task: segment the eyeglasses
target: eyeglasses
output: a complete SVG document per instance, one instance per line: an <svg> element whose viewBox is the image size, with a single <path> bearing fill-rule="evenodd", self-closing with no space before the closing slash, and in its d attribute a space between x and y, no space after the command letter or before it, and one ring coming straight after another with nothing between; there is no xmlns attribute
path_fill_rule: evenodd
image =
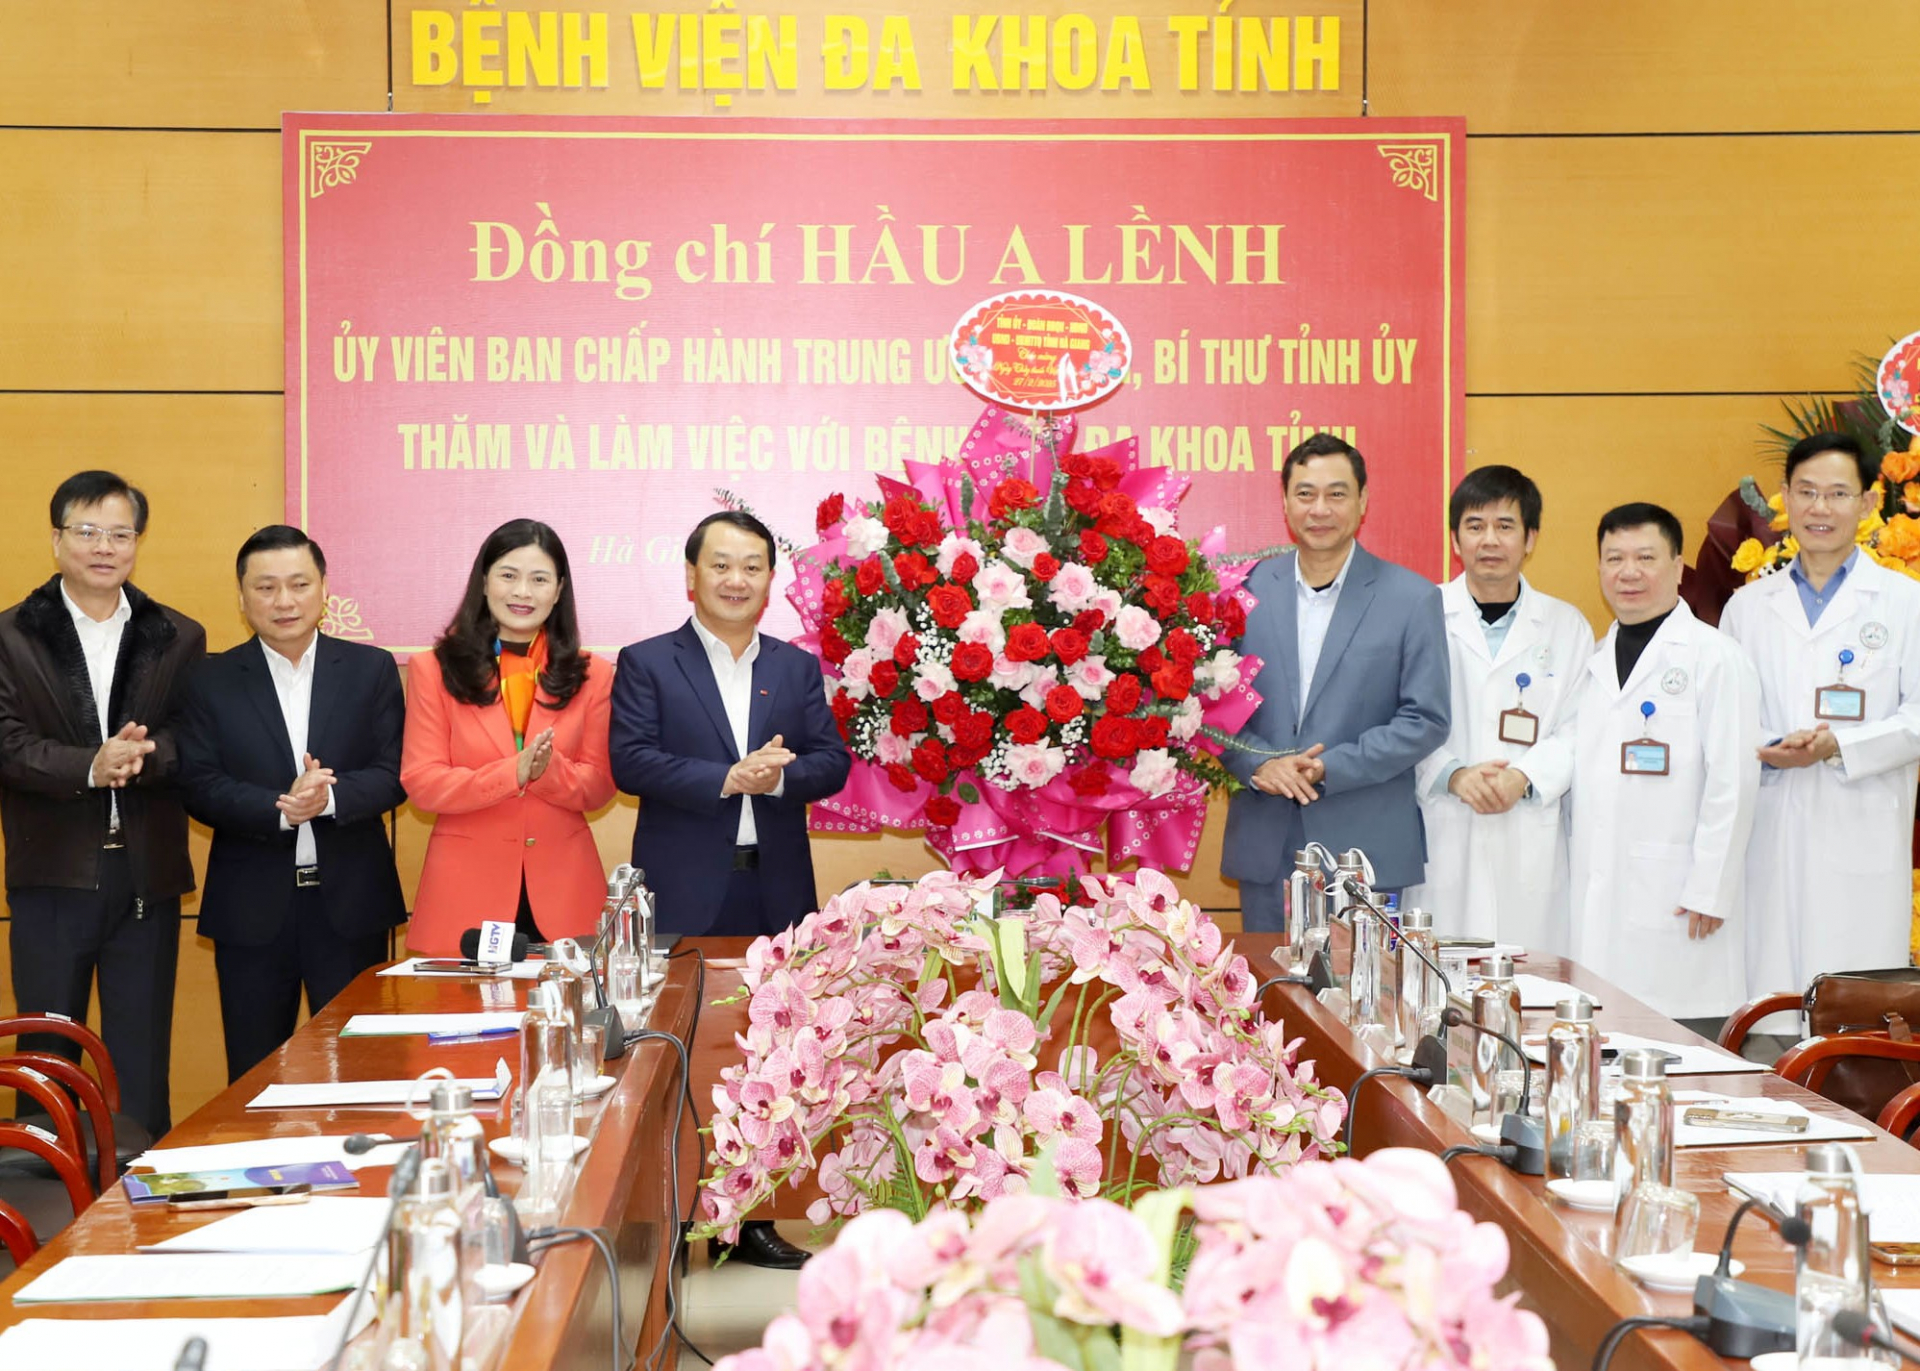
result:
<svg viewBox="0 0 1920 1371"><path fill-rule="evenodd" d="M1838 488L1823 490L1802 486L1793 486L1789 493L1794 502L1804 508L1809 508L1824 500L1830 508L1841 509L1857 503L1862 497L1862 492Z"/></svg>
<svg viewBox="0 0 1920 1371"><path fill-rule="evenodd" d="M76 542L86 546L96 546L104 539L116 550L124 550L133 546L139 536L136 530L129 528L106 528L84 523L72 525L61 526L63 531L72 535Z"/></svg>

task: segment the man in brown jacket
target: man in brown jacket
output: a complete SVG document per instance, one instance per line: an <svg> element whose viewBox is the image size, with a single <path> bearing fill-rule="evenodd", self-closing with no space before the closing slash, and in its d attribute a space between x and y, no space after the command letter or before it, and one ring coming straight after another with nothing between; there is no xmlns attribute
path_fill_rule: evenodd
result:
<svg viewBox="0 0 1920 1371"><path fill-rule="evenodd" d="M4 832L13 986L21 1012L55 1012L84 1021L96 973L99 981L102 1033L122 1085L123 1111L159 1137L169 1129L170 1038L180 927L180 897L195 886L187 849L187 817L175 781L174 711L192 667L206 652L202 626L127 585L149 512L145 496L113 473L86 470L63 482L51 500L52 548L58 574L0 616L0 826ZM34 1039L31 1046L52 1048L63 1039Z"/></svg>

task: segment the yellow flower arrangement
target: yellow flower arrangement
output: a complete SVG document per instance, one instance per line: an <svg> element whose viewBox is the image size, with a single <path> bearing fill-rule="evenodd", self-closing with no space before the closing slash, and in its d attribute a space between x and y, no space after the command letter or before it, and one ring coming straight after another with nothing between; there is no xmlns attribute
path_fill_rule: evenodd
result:
<svg viewBox="0 0 1920 1371"><path fill-rule="evenodd" d="M1736 550L1731 560L1731 566L1734 571L1751 576L1768 558L1768 551L1756 538L1747 538Z"/></svg>

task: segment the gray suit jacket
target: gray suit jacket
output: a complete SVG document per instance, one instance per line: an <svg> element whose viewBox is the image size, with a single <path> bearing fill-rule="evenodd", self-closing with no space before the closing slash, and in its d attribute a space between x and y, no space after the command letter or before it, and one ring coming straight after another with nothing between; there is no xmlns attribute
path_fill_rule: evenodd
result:
<svg viewBox="0 0 1920 1371"><path fill-rule="evenodd" d="M1246 789L1230 800L1221 874L1231 879L1268 883L1283 879L1297 849L1314 840L1335 851L1359 846L1373 862L1378 886L1396 889L1422 880L1425 858L1424 830L1415 795L1414 767L1449 736L1450 670L1439 587L1400 566L1379 559L1356 544L1308 694L1304 716L1299 706L1295 557L1291 552L1261 562L1245 584L1259 602L1236 649L1264 663L1254 683L1264 701L1238 737L1266 753L1323 744L1326 773L1318 801L1304 807L1289 799ZM1229 746L1222 761L1244 783L1268 757Z"/></svg>

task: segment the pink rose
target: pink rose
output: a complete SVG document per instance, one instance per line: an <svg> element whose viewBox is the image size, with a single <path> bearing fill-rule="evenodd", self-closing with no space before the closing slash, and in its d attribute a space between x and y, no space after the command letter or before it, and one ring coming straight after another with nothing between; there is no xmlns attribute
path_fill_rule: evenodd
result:
<svg viewBox="0 0 1920 1371"><path fill-rule="evenodd" d="M971 556L977 564L984 564L987 559L979 543L973 539L950 533L944 537L939 545L935 562L936 569L943 577L951 575L955 561L963 554Z"/></svg>
<svg viewBox="0 0 1920 1371"><path fill-rule="evenodd" d="M1031 603L1024 574L1004 561L997 559L984 564L971 583L982 607L1002 611L1013 608L1030 608Z"/></svg>
<svg viewBox="0 0 1920 1371"><path fill-rule="evenodd" d="M1157 797L1173 789L1179 773L1171 755L1166 749L1151 749L1140 752L1128 776L1129 783L1150 797Z"/></svg>
<svg viewBox="0 0 1920 1371"><path fill-rule="evenodd" d="M1136 652L1146 649L1158 641L1161 635L1160 625L1153 615L1138 606L1127 605L1120 608L1114 618L1114 629L1116 637L1123 647Z"/></svg>
<svg viewBox="0 0 1920 1371"><path fill-rule="evenodd" d="M905 613L897 607L888 607L877 612L867 627L865 645L879 656L891 657L897 643L910 629L910 624Z"/></svg>
<svg viewBox="0 0 1920 1371"><path fill-rule="evenodd" d="M1081 563L1069 562L1063 564L1048 585L1048 598L1055 607L1067 614L1076 614L1091 607L1100 588L1091 570Z"/></svg>
<svg viewBox="0 0 1920 1371"><path fill-rule="evenodd" d="M1064 749L1037 744L1013 745L1006 750L1005 759L1009 777L1016 787L1038 788L1045 785L1064 769L1066 759Z"/></svg>
<svg viewBox="0 0 1920 1371"><path fill-rule="evenodd" d="M1015 526L1008 531L1002 541L1001 554L1005 560L1022 568L1031 568L1036 557L1050 548L1045 537L1036 531L1022 526Z"/></svg>

